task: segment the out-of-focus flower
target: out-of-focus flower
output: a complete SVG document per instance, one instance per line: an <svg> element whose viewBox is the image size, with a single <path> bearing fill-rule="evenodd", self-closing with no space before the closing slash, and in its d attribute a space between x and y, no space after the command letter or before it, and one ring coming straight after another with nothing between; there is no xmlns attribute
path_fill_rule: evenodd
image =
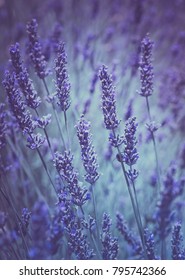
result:
<svg viewBox="0 0 185 280"><path fill-rule="evenodd" d="M49 243L49 231L50 221L49 210L46 204L42 201L37 201L34 206L32 211L32 215L30 221L30 230L32 238L32 243L31 248L29 252L29 258L32 259L48 259L50 258L49 251L50 248Z"/></svg>
<svg viewBox="0 0 185 280"><path fill-rule="evenodd" d="M61 110L65 112L69 107L71 103L70 98L70 89L71 87L69 81L66 65L67 65L67 56L64 48L64 44L62 42L58 47L57 58L55 61L56 83L55 83L57 94L58 100L58 104Z"/></svg>
<svg viewBox="0 0 185 280"><path fill-rule="evenodd" d="M170 229L170 225L172 217L173 212L172 214L171 208L172 204L175 199L176 198L182 194L184 185L185 185L185 178L176 179L176 168L173 164L169 169L166 175L166 177L164 181L164 187L161 193L160 199L158 202L156 212L154 216L157 222L157 232L159 235L160 239L164 240L164 239L169 233Z"/></svg>
<svg viewBox="0 0 185 280"><path fill-rule="evenodd" d="M20 226L22 231L24 235L26 235L30 221L31 213L27 208L23 208L22 211Z"/></svg>
<svg viewBox="0 0 185 280"><path fill-rule="evenodd" d="M117 221L116 226L118 230L121 234L126 242L130 245L132 249L134 254L138 255L142 255L142 246L140 242L132 233L128 228L128 227L125 221L124 220L123 216L121 214L117 213L116 215Z"/></svg>
<svg viewBox="0 0 185 280"><path fill-rule="evenodd" d="M7 221L7 214L4 212L0 211L0 229L3 229Z"/></svg>

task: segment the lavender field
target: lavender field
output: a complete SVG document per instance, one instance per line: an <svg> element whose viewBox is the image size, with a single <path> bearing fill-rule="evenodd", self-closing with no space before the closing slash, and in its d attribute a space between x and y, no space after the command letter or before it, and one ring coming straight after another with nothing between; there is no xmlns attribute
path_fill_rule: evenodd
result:
<svg viewBox="0 0 185 280"><path fill-rule="evenodd" d="M41 259L48 260L110 260L123 259L140 260L185 259L185 78L185 0L49 0L42 1L2 0L0 4L0 137L0 260L9 260Z"/></svg>

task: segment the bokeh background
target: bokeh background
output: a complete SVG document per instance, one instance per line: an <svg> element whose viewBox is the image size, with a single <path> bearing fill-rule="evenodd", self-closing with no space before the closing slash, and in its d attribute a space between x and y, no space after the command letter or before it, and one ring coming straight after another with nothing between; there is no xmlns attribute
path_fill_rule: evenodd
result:
<svg viewBox="0 0 185 280"><path fill-rule="evenodd" d="M74 156L74 167L78 170L80 183L90 188L83 178L85 173L81 159L81 153L75 126L82 113L91 123L92 141L97 154L100 176L94 187L96 199L97 221L101 229L102 217L104 211L110 215L112 222L112 234L118 237L119 243L118 259L137 258L119 232L116 226L116 213L120 212L124 217L131 231L137 236L137 229L128 193L115 149L111 147L108 140L109 132L105 129L101 107L101 84L98 77L100 67L105 64L112 74L113 82L116 88L116 105L118 117L121 121L118 133L123 134L126 120L131 116L136 116L138 125L137 132L137 148L139 155L136 168L140 172L136 182L137 195L143 224L154 233L158 221L155 215L161 196L160 192L157 187L155 155L150 134L145 124L149 123L145 99L139 95L140 87L140 77L139 64L141 57L141 42L147 33L154 44L152 56L154 72L154 89L153 94L150 98L150 106L152 118L159 128L155 133L159 162L161 182L165 179L170 166L176 166L176 173L177 181L184 175L185 159L185 144L184 140L185 126L185 52L185 1L181 0L131 0L50 0L46 1L0 0L0 80L3 81L5 68L12 69L9 51L10 45L19 42L22 57L37 91L42 100L42 104L39 110L41 115L52 114L52 107L46 100L46 94L43 84L37 76L31 63L27 47L28 41L26 30L26 25L32 18L36 18L39 25L38 34L50 73L46 80L50 93L55 93L55 63L57 43L61 41L65 43L65 48L67 55L67 67L71 89L70 93L71 105L67 113L70 142L70 148ZM50 220L55 212L57 198L51 187L37 153L26 147L26 140L19 129L11 128L7 135L7 144L1 151L1 177L6 176L6 190L17 213L21 218L22 209L27 208L34 216L36 212L36 204L42 197L49 210ZM18 244L22 244L18 232L17 225L12 208L1 192L0 201L0 209L2 217L6 216L5 234L15 233L11 246L3 247L1 258L16 258L12 252L17 250ZM166 243L171 244L171 232L174 224L179 221L182 225L182 233L185 234L184 209L185 211L184 192L170 203L170 215L169 232L166 237ZM62 151L62 144L54 117L47 128L54 150ZM48 151L47 145L42 145L41 150L53 180L58 184L57 174L53 164L52 158ZM43 258L69 258L61 247L66 247L67 242L64 237L59 243L56 253ZM0 101L4 103L8 112L7 98L4 88L0 84ZM25 236L29 248L34 247L29 238L32 234L32 217L29 223L29 234ZM157 232L154 236L156 249L156 255L160 258L160 242ZM62 114L58 108L60 123L66 140L64 119ZM84 207L86 213L93 215L92 203L88 202ZM171 247L167 245L165 258L171 258ZM26 258L24 253L19 250L19 258ZM3 240L3 229L2 225L1 232L1 240ZM27 170L25 175L23 168Z"/></svg>

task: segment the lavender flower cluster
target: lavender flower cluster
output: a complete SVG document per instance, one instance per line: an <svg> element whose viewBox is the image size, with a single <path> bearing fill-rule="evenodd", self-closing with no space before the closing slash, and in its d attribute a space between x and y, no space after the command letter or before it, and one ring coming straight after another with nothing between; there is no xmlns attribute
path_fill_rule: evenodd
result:
<svg viewBox="0 0 185 280"><path fill-rule="evenodd" d="M12 0L12 5L3 2L0 6L0 27L2 48L0 54L1 67L0 106L0 260L34 260L38 259L95 260L139 259L158 260L164 259L185 260L185 194L184 189L185 185L184 104L185 93L184 62L185 33L181 29L184 23L184 1L128 1L113 0L99 1L48 0L44 3L34 0L24 7L24 17L20 12L20 3ZM168 24L173 21L173 27Z"/></svg>

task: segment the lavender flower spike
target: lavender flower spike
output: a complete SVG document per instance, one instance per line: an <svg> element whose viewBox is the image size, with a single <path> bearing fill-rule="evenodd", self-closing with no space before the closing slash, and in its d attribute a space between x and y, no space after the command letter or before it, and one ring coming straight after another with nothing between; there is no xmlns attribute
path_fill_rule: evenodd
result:
<svg viewBox="0 0 185 280"><path fill-rule="evenodd" d="M153 43L150 39L148 33L145 38L142 40L141 45L141 50L142 56L141 54L140 68L140 72L141 90L140 95L145 97L149 97L153 92L153 81L154 73L153 75L152 57L152 53Z"/></svg>
<svg viewBox="0 0 185 280"><path fill-rule="evenodd" d="M98 179L99 178L99 174L97 170L98 166L96 158L97 158L97 156L94 150L94 146L92 144L92 136L90 133L90 122L89 122L85 120L83 114L80 119L76 126L77 128L77 134L81 148L81 154L83 162L84 167L86 171L85 180L91 184L91 185L95 183Z"/></svg>
<svg viewBox="0 0 185 280"><path fill-rule="evenodd" d="M26 102L29 107L33 109L35 109L40 105L41 101L41 100L34 88L32 80L29 77L29 75L27 70L23 65L23 61L22 63L20 52L20 48L18 43L15 43L17 44L11 46L10 49L10 54L12 63L16 73L16 77L18 81L20 87L26 99Z"/></svg>
<svg viewBox="0 0 185 280"><path fill-rule="evenodd" d="M58 101L58 105L60 106L61 110L65 112L69 107L71 102L70 99L70 89L71 87L68 79L68 75L66 67L67 63L67 56L65 52L64 45L64 43L60 43L58 47L57 58L55 61L56 67L55 65L56 77L56 82L55 86L56 86Z"/></svg>
<svg viewBox="0 0 185 280"><path fill-rule="evenodd" d="M59 174L63 180L67 183L67 187L72 197L72 200L75 205L82 206L89 198L89 196L86 189L81 188L77 177L77 173L74 169L73 164L72 166L73 157L70 151L65 151L64 155L56 151L55 155L54 164Z"/></svg>
<svg viewBox="0 0 185 280"><path fill-rule="evenodd" d="M29 39L29 43L28 48L30 57L34 66L36 72L40 79L44 79L49 73L46 69L46 61L44 56L42 52L41 44L40 44L37 32L38 26L37 20L36 19L32 19L27 25L27 31Z"/></svg>
<svg viewBox="0 0 185 280"><path fill-rule="evenodd" d="M7 94L10 107L19 125L24 134L25 133L31 134L35 128L35 124L31 117L31 115L28 110L27 110L24 102L22 98L21 93L17 88L16 90L15 81L15 74L10 74L9 70L8 72L7 70L5 73L5 78L3 82L3 85L5 89Z"/></svg>
<svg viewBox="0 0 185 280"><path fill-rule="evenodd" d="M126 242L131 246L134 254L137 255L142 255L142 246L140 242L133 234L129 229L125 221L124 220L123 216L121 214L117 213L116 215L117 221L116 226L118 230L121 234Z"/></svg>
<svg viewBox="0 0 185 280"><path fill-rule="evenodd" d="M11 58L11 61L16 73L17 74L18 74L23 71L23 61L21 59L20 50L20 46L18 42L17 42L13 45L11 45L9 50Z"/></svg>
<svg viewBox="0 0 185 280"><path fill-rule="evenodd" d="M101 69L100 68L99 77L100 78L102 85L102 108L104 117L104 121L106 129L111 130L117 128L119 124L119 121L117 120L116 111L115 91L115 89L112 83L112 76L108 74L107 70L108 70L106 66L103 65Z"/></svg>

